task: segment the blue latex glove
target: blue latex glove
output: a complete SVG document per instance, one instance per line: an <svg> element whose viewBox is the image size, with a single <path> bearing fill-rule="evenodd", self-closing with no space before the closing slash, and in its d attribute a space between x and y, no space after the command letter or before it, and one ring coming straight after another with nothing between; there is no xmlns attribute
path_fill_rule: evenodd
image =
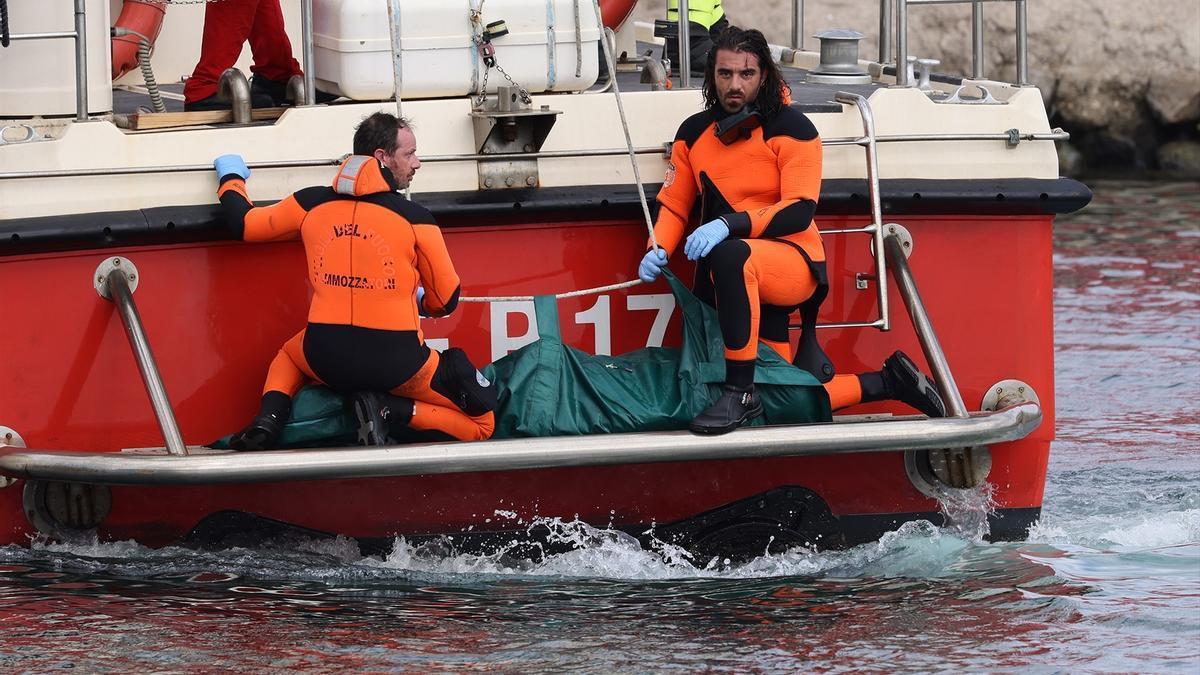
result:
<svg viewBox="0 0 1200 675"><path fill-rule="evenodd" d="M646 253L639 265L638 270L638 275L641 280L646 283L650 283L657 279L662 272L662 268L666 266L668 261L666 253L661 249L652 249Z"/></svg>
<svg viewBox="0 0 1200 675"><path fill-rule="evenodd" d="M684 252L688 260L694 261L707 256L714 246L727 238L731 232L723 219L718 218L701 225L687 238L684 247Z"/></svg>
<svg viewBox="0 0 1200 675"><path fill-rule="evenodd" d="M219 179L228 175L235 174L239 176L244 180L250 178L251 172L241 156L237 154L226 154L218 157L214 160L213 165Z"/></svg>
<svg viewBox="0 0 1200 675"><path fill-rule="evenodd" d="M416 292L417 307L419 316L428 317L428 315L424 311L423 304L423 300L425 293L423 286L418 286Z"/></svg>

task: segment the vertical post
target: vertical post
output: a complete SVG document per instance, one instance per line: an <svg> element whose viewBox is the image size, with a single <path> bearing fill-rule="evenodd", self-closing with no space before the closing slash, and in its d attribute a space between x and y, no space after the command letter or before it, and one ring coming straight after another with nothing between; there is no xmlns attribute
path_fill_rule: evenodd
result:
<svg viewBox="0 0 1200 675"><path fill-rule="evenodd" d="M792 5L792 38L791 43L794 48L798 50L803 50L805 36L804 33L804 0L793 0Z"/></svg>
<svg viewBox="0 0 1200 675"><path fill-rule="evenodd" d="M884 248L881 195L878 173L877 144L873 116L867 99L861 95L847 92L836 92L835 99L838 103L854 105L859 112L863 123L864 135L855 143L864 147L866 158L866 170L871 211L871 224L869 228L874 244L875 275L877 280L878 298L882 323L879 328L884 331L890 330L890 312L886 271L886 263L883 252Z"/></svg>
<svg viewBox="0 0 1200 675"><path fill-rule="evenodd" d="M910 85L908 74L907 59L907 0L896 0L897 4L896 21L896 59L895 63L896 83L897 87L906 87Z"/></svg>
<svg viewBox="0 0 1200 675"><path fill-rule="evenodd" d="M892 55L892 28L893 18L892 16L893 0L880 0L879 23L879 64L886 64Z"/></svg>
<svg viewBox="0 0 1200 675"><path fill-rule="evenodd" d="M973 0L972 5L972 50L973 54L972 67L972 79L984 79L984 6L982 0Z"/></svg>
<svg viewBox="0 0 1200 675"><path fill-rule="evenodd" d="M1027 24L1026 0L1016 0L1016 44L1017 78L1018 85L1025 86L1029 84L1028 71Z"/></svg>
<svg viewBox="0 0 1200 675"><path fill-rule="evenodd" d="M75 28L75 51L77 112L76 121L88 121L87 57L86 50L86 19L85 0L75 0L74 20Z"/></svg>
<svg viewBox="0 0 1200 675"><path fill-rule="evenodd" d="M904 255L900 239L894 235L885 236L887 259L897 283L898 289L912 321L913 327L947 408L948 416L962 418L969 416L946 359L923 304L910 268Z"/></svg>
<svg viewBox="0 0 1200 675"><path fill-rule="evenodd" d="M315 77L315 63L312 6L312 0L301 0L301 32L304 81L304 105L314 105L316 100Z"/></svg>
<svg viewBox="0 0 1200 675"><path fill-rule="evenodd" d="M401 35L401 21L399 0L388 0L389 27L391 44L394 90L396 105L396 117L402 117L402 92Z"/></svg>
<svg viewBox="0 0 1200 675"><path fill-rule="evenodd" d="M168 452L172 455L186 455L186 449L173 414L172 408L143 328L139 313L132 297L131 279L136 280L136 268L125 258L112 258L103 262L97 271L96 291L116 305L149 397Z"/></svg>
<svg viewBox="0 0 1200 675"><path fill-rule="evenodd" d="M690 88L690 13L688 0L678 0L678 37L680 66L681 88ZM612 74L615 82L615 73Z"/></svg>

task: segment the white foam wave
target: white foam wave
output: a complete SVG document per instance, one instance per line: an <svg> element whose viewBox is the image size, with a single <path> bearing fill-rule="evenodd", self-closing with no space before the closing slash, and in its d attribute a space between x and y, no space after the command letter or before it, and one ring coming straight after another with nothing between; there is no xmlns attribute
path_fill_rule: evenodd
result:
<svg viewBox="0 0 1200 675"><path fill-rule="evenodd" d="M1092 548L1149 549L1200 543L1200 508L1150 514L1104 514L1064 521L1042 520L1031 529L1028 541L1058 546L1086 546Z"/></svg>

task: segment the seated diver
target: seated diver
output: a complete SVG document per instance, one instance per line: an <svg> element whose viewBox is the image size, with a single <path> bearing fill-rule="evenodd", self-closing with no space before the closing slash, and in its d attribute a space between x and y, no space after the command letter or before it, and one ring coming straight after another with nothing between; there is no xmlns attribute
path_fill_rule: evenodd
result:
<svg viewBox="0 0 1200 675"><path fill-rule="evenodd" d="M302 239L314 292L306 327L285 343L270 365L258 415L229 441L234 450L257 450L275 447L297 391L310 380L352 396L362 444L381 445L398 432L413 440L485 440L494 432L495 387L480 375L463 350L432 351L423 341L418 315L441 317L455 310L461 285L433 215L397 192L408 185L419 166L414 135L406 119L376 112L356 127L352 155L341 164L331 186L307 187L268 207L253 207L245 190L250 171L239 155L224 155L213 161L220 183L218 194L228 225L239 239L258 242Z"/></svg>
<svg viewBox="0 0 1200 675"><path fill-rule="evenodd" d="M945 407L936 388L905 353L896 351L877 372L837 376L815 339L816 312L827 291L824 247L813 218L820 193L822 146L816 128L802 112L790 106L790 94L761 32L730 27L717 35L707 60L703 90L706 109L684 120L675 136L668 172L657 198L660 208L653 232L659 246L646 251L637 271L643 282L654 282L680 243L687 258L697 261L694 295L716 308L725 348L726 377L720 397L690 423L692 432L707 434L727 433L763 413L754 389L755 361L760 339L786 359L813 373L825 386L834 410L870 401L899 400L932 417L945 416ZM795 359L789 339L789 315L799 308L803 327ZM696 197L701 197L702 224L683 240Z"/></svg>

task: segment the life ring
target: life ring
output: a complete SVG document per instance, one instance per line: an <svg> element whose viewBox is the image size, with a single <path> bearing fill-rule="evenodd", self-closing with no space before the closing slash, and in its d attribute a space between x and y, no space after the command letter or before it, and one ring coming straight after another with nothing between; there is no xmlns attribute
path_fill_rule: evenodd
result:
<svg viewBox="0 0 1200 675"><path fill-rule="evenodd" d="M165 12L166 2L157 0L124 0L121 12L113 27L122 27L146 36L152 45L160 32ZM140 39L132 34L112 39L112 80L117 79L138 65L137 52Z"/></svg>
<svg viewBox="0 0 1200 675"><path fill-rule="evenodd" d="M636 4L638 0L600 0L601 14L603 18L605 26L616 31L629 15Z"/></svg>

